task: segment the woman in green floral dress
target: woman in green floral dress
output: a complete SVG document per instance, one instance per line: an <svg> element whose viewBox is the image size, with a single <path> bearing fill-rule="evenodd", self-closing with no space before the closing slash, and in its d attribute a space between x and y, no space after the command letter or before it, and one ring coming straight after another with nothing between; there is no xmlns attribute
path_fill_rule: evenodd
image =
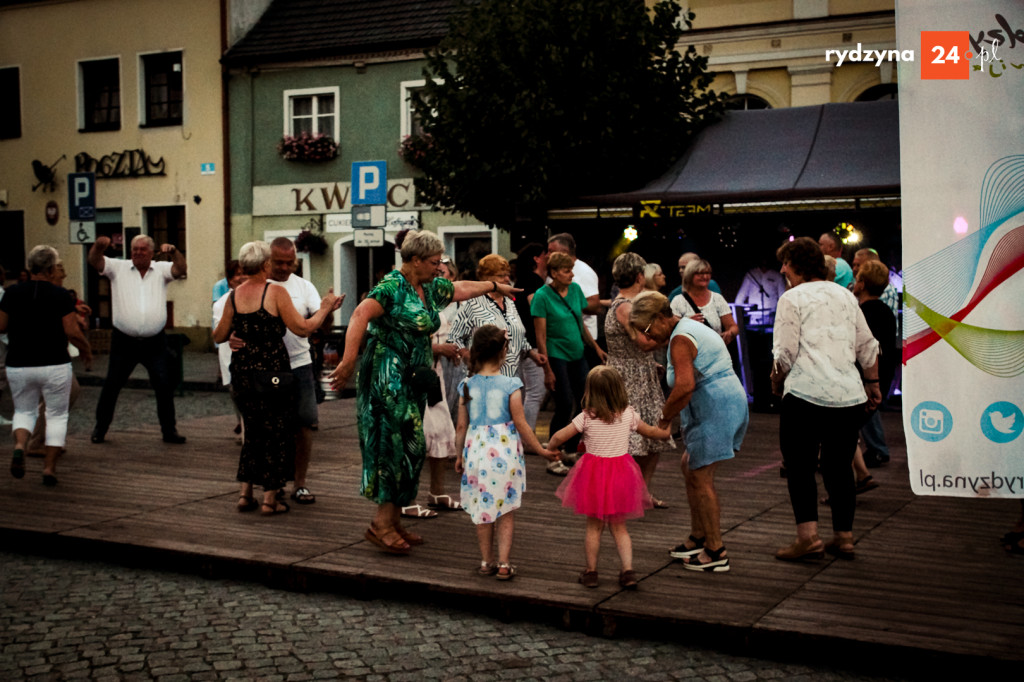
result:
<svg viewBox="0 0 1024 682"><path fill-rule="evenodd" d="M493 291L500 291L507 295L520 290L504 284L469 281L452 282L435 276L443 251L443 243L435 234L423 231L409 231L398 234L395 247L401 250L402 268L387 274L357 307L349 322L343 358L331 376L332 386L339 389L346 385L355 369L359 350L365 335L367 343L360 362L357 384L358 431L363 462L361 493L378 505L376 514L365 534L365 538L388 553L408 554L411 545L423 543L422 538L404 529L400 522L400 509L415 500L426 450L422 426L422 415L427 396L411 384L411 374L418 368L426 368L435 378L430 336L439 326L438 313L453 300L461 301Z"/></svg>

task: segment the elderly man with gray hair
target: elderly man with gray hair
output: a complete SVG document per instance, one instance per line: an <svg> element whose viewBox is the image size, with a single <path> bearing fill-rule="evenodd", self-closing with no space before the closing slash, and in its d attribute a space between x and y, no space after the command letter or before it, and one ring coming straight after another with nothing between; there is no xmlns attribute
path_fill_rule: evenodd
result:
<svg viewBox="0 0 1024 682"><path fill-rule="evenodd" d="M171 262L153 262L155 243L148 235L138 235L131 241L131 260L113 259L103 255L111 242L110 237L100 236L90 249L87 259L90 265L110 280L113 326L108 373L97 405L96 424L91 436L92 443L103 443L114 414L118 396L136 366L141 363L145 366L156 394L157 411L164 442L172 444L183 444L186 438L177 433L173 397L174 387L172 358L164 331L167 322L166 305L166 289L169 282L186 277L187 267L184 255L172 244L161 244L160 253L170 256Z"/></svg>

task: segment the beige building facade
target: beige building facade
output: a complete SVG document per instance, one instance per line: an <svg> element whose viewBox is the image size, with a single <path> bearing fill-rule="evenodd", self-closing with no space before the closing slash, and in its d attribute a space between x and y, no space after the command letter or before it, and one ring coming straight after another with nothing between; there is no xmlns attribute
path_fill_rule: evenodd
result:
<svg viewBox="0 0 1024 682"><path fill-rule="evenodd" d="M223 275L225 247L225 177L223 90L219 59L225 45L221 0L56 0L51 2L7 3L0 7L0 156L0 246L8 270L35 244L47 243L60 250L68 276L65 284L94 308L94 326L109 327L110 308L107 281L87 269L86 252L97 235L110 235L116 247L107 255L124 256L124 244L139 232L175 245L187 255L189 278L169 287L169 325L205 346L210 324L211 286ZM69 214L78 196L69 198L68 173L91 172L95 174L95 225L70 225Z"/></svg>
<svg viewBox="0 0 1024 682"><path fill-rule="evenodd" d="M716 74L713 89L736 97L737 103L754 108L781 108L891 97L895 90L897 68L894 61L846 62L839 66L834 55L826 61L826 50L853 50L859 45L864 50L896 50L894 0L691 0L687 5L695 14L694 27L684 39L709 59L709 70Z"/></svg>

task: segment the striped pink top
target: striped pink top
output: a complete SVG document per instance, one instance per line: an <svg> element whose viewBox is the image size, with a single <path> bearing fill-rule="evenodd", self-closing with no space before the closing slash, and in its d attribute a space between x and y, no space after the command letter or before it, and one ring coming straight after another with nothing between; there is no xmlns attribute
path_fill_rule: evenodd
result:
<svg viewBox="0 0 1024 682"><path fill-rule="evenodd" d="M630 434L636 430L641 420L639 414L629 405L622 413L618 415L616 421L608 423L590 415L585 411L576 416L572 421L572 425L581 433L587 452L599 457L616 457L626 455L628 451L628 443Z"/></svg>

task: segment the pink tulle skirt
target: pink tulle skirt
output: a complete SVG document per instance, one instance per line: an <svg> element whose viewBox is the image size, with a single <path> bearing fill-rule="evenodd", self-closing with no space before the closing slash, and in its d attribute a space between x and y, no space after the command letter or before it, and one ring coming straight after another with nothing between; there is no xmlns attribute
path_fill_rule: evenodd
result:
<svg viewBox="0 0 1024 682"><path fill-rule="evenodd" d="M631 456L599 457L586 452L572 468L555 493L562 501L563 507L572 509L578 514L614 523L644 516L644 511L653 507L652 499L646 487L640 468Z"/></svg>

